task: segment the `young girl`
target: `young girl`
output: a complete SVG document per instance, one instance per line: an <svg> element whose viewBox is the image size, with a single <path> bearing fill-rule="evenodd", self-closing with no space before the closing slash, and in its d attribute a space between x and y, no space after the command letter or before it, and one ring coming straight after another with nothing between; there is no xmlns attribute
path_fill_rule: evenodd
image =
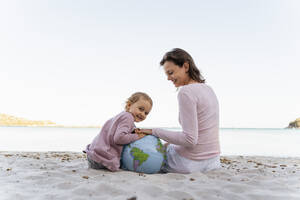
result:
<svg viewBox="0 0 300 200"><path fill-rule="evenodd" d="M120 162L121 154L123 149L123 145L128 144L141 138L146 135L140 133L136 134L134 122L140 122L145 120L151 109L153 103L151 98L147 94L140 92L138 92L131 95L126 102L125 111L123 111L114 117L110 119L105 123L100 132L94 139L91 144L87 145L85 152L87 153L87 158L89 167L95 169L101 169L106 168L111 171L117 171L120 167Z"/></svg>

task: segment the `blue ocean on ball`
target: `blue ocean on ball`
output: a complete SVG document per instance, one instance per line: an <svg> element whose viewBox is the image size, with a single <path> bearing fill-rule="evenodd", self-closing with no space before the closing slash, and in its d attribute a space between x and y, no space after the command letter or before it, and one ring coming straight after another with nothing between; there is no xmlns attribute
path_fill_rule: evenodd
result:
<svg viewBox="0 0 300 200"><path fill-rule="evenodd" d="M166 156L165 149L162 144L160 139L155 136L148 135L136 141L124 146L121 158L121 169L128 170L141 173L145 173L149 174L158 173L164 165L166 160Z"/></svg>

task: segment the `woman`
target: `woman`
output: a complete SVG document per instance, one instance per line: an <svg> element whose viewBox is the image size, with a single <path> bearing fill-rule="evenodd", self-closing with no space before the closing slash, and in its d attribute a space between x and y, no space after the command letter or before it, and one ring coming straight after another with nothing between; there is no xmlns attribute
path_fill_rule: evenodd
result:
<svg viewBox="0 0 300 200"><path fill-rule="evenodd" d="M157 128L151 129L141 129L140 131L146 134L151 134L160 138L168 142L166 151L167 153L167 162L163 171L183 173L203 172L219 168L220 164L219 126L219 107L217 98L211 87L205 84L205 81L190 55L186 51L176 48L166 53L160 63L164 70L168 78L177 88L180 87L178 94L179 112L179 122L182 128L182 132L169 131Z"/></svg>

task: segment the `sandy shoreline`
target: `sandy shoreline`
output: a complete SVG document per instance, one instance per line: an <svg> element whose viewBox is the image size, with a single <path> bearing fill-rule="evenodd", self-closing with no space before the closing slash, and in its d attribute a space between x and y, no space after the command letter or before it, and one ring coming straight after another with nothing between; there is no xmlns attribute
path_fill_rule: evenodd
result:
<svg viewBox="0 0 300 200"><path fill-rule="evenodd" d="M75 152L0 152L0 199L6 200L29 199L70 199L74 200L85 199L121 199L119 200L134 199L178 199L182 200L213 199L228 199L233 200L237 199L274 200L281 199L294 200L300 200L300 158L286 158L264 157L242 156L222 156L222 169L217 170L206 173L180 174L158 174L148 175L125 171L113 172L88 169L84 154Z"/></svg>

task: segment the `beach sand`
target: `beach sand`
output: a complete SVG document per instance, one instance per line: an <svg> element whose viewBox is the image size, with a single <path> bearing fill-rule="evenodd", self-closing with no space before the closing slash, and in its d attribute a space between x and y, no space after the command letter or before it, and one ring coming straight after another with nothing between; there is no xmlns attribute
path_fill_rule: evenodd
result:
<svg viewBox="0 0 300 200"><path fill-rule="evenodd" d="M75 152L0 152L0 200L34 199L39 200L64 200L68 199L77 200L95 199L100 200L114 199L123 200L129 199L132 200L137 199L142 200L155 199L202 200L200 199L211 200L220 199L237 200L244 199L248 200L252 199L259 200L300 200L300 158L248 157L250 156L221 156L222 168L217 170L205 173L181 174L170 173L166 174L141 174L122 170L113 173L108 171L88 169L85 156L84 154Z"/></svg>

